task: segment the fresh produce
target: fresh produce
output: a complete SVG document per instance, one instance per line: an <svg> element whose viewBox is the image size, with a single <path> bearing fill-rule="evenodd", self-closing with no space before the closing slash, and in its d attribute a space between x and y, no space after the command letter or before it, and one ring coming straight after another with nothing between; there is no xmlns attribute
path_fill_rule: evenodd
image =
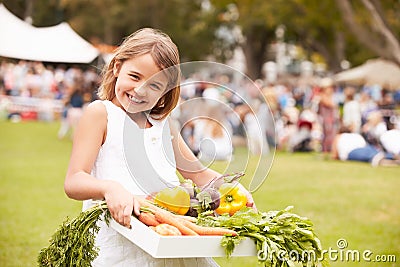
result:
<svg viewBox="0 0 400 267"><path fill-rule="evenodd" d="M201 226L184 219L180 219L180 222L184 225L196 232L197 234L202 235L211 235L218 236L218 235L222 236L226 235L231 236L237 236L236 232L232 230L220 227L211 227Z"/></svg>
<svg viewBox="0 0 400 267"><path fill-rule="evenodd" d="M190 196L186 189L183 188L183 187L177 186L173 188L166 188L160 191L155 195L154 200L157 204L165 208L178 214L185 215L188 211L190 207Z"/></svg>
<svg viewBox="0 0 400 267"><path fill-rule="evenodd" d="M164 224L159 224L156 226L150 226L150 228L154 230L157 233L161 235L168 236L180 236L182 235L178 228L175 227L171 225L162 223Z"/></svg>
<svg viewBox="0 0 400 267"><path fill-rule="evenodd" d="M193 199L190 199L190 206L186 215L197 218L200 210L201 213L202 209L201 204L197 198Z"/></svg>
<svg viewBox="0 0 400 267"><path fill-rule="evenodd" d="M197 220L198 219L191 216L184 215L180 215L174 214L175 217L182 219L184 219L191 222L196 223Z"/></svg>
<svg viewBox="0 0 400 267"><path fill-rule="evenodd" d="M218 208L220 204L220 200L221 196L218 190L212 187L208 187L210 188L203 189L200 193L198 193L196 197L199 201L201 205L201 207L204 211L209 210L214 210Z"/></svg>
<svg viewBox="0 0 400 267"><path fill-rule="evenodd" d="M184 235L194 236L198 235L198 234L183 224L169 212L161 209L157 210L153 210L156 220L162 223L171 225L177 228Z"/></svg>
<svg viewBox="0 0 400 267"><path fill-rule="evenodd" d="M157 207L151 204L148 204L149 207L145 208L141 208L141 210L154 214L155 219L161 224L167 224L175 227L184 235L230 235L235 236L238 234L234 231L221 227L211 227L201 226L196 224L192 217L188 216L177 215Z"/></svg>
<svg viewBox="0 0 400 267"><path fill-rule="evenodd" d="M98 249L95 245L95 236L98 232L99 228L95 223L104 215L102 219L108 222L111 217L111 215L105 203L99 203L99 204L79 214L76 218L71 221L67 218L61 225L49 240L50 244L49 246L41 250L38 256L38 266L43 267L80 266L84 267L91 266L91 262L98 256Z"/></svg>
<svg viewBox="0 0 400 267"><path fill-rule="evenodd" d="M184 179L184 181L179 185L182 187L187 191L190 197L190 199L194 199L196 196L196 186L192 180L188 179Z"/></svg>
<svg viewBox="0 0 400 267"><path fill-rule="evenodd" d="M207 184L201 188L197 187L191 180L184 180L181 184L189 193L191 197L190 206L186 215L196 217L201 213L207 211L215 211L222 214L226 212L232 214L242 207L241 203L244 201L246 206L247 200L246 196L235 188L233 192L226 196L227 190L223 188L232 186L233 188L237 180L245 174L243 173L236 173L234 174L227 174L213 179ZM234 194L235 196L235 200L231 199Z"/></svg>
<svg viewBox="0 0 400 267"><path fill-rule="evenodd" d="M237 244L246 237L253 239L256 243L258 259L265 266L299 266L294 263L299 263L303 266L317 267L327 265L326 260L321 260L322 247L320 241L314 232L312 223L309 219L290 212L294 208L291 206L285 209L280 211L260 212L248 207L243 208L231 216L227 213L219 216L210 216L206 213L200 214L197 223L203 226L228 228L236 231L239 236L224 236L221 243L225 250L228 257L232 254Z"/></svg>
<svg viewBox="0 0 400 267"><path fill-rule="evenodd" d="M238 186L232 183L225 183L220 186L219 191L221 198L219 206L215 211L217 213L221 215L227 213L232 216L234 214L239 210L244 207L245 207L247 202L247 198L245 194L240 191Z"/></svg>
<svg viewBox="0 0 400 267"><path fill-rule="evenodd" d="M291 213L292 206L280 211L258 212L245 206L231 216L227 213L217 216L209 216L214 214L213 210L200 213L197 219L192 217L175 214L155 205L148 200L140 200L142 220L154 225L154 219L160 224L148 227L163 235L183 235L187 234L198 235L222 235L221 245L225 248L226 254L229 257L241 240L247 237L255 241L258 252L258 260L265 266L295 266L295 262L303 266L315 267L323 266L326 262L320 262L322 250L320 242L313 230L311 221L306 218ZM104 220L108 223L111 217L105 202L101 202L84 212L71 221L67 219L52 236L49 246L41 250L38 257L38 266L76 266L89 267L98 254L98 249L94 244L95 236L99 229L95 222L99 220ZM310 255L315 255L315 257L306 257ZM293 259L293 255L299 257Z"/></svg>
<svg viewBox="0 0 400 267"><path fill-rule="evenodd" d="M150 212L141 212L139 216L138 217L139 221L140 221L148 226L156 226L160 224L161 223L157 221L155 217L155 215Z"/></svg>

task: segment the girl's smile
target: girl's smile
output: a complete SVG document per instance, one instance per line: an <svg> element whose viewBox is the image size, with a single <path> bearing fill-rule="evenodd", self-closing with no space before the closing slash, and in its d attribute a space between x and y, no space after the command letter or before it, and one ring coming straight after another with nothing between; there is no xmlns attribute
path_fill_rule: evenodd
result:
<svg viewBox="0 0 400 267"><path fill-rule="evenodd" d="M127 93L128 94L126 94L131 101L132 104L142 104L146 102L143 100L141 100L132 95Z"/></svg>

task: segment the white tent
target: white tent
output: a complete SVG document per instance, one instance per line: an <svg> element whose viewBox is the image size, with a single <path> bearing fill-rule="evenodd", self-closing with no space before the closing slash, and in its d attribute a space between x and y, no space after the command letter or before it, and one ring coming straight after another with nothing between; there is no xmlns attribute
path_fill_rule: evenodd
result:
<svg viewBox="0 0 400 267"><path fill-rule="evenodd" d="M92 61L99 55L99 51L88 42L81 37L70 27L68 23L64 22L52 27L34 27L27 23L21 20L6 9L4 5L0 3L0 34L1 38L0 45L0 56L14 58L37 61L57 62L68 63L88 63Z"/></svg>
<svg viewBox="0 0 400 267"><path fill-rule="evenodd" d="M395 63L380 59L372 59L357 67L335 74L334 79L338 82L343 82L351 84L360 85L379 85L386 89L395 90L400 89L400 67L395 64Z"/></svg>

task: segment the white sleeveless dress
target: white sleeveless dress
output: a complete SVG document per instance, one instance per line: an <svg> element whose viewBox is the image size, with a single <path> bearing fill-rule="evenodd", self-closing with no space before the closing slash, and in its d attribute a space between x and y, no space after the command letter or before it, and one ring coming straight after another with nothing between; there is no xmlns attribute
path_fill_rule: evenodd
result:
<svg viewBox="0 0 400 267"><path fill-rule="evenodd" d="M105 105L107 112L107 134L106 139L99 152L92 170L92 175L98 179L105 179L117 181L133 194L143 196L169 186L179 185L179 180L176 174L176 166L173 153L168 121L164 120L160 121L149 119L153 127L143 129L139 128L136 123L131 120L124 111L109 101L100 101ZM162 267L190 267L219 266L210 258L192 258L158 259L152 257L147 253L101 221L99 221L100 230L96 238L96 246L100 249L98 257L93 261L92 266L97 267L147 266ZM93 205L91 199L83 203L84 210Z"/></svg>

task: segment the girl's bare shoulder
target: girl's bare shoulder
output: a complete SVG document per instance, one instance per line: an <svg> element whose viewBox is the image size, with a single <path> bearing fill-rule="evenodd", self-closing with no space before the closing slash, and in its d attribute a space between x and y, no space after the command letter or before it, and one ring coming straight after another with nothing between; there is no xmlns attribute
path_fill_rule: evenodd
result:
<svg viewBox="0 0 400 267"><path fill-rule="evenodd" d="M95 101L91 103L85 108L85 110L82 119L87 120L85 121L90 121L90 123L98 123L102 124L107 122L107 111L105 105L101 102L103 101Z"/></svg>
<svg viewBox="0 0 400 267"><path fill-rule="evenodd" d="M107 111L105 106L103 102L99 100L96 100L88 105L85 110L85 113L88 113L94 116L102 116L107 115Z"/></svg>

